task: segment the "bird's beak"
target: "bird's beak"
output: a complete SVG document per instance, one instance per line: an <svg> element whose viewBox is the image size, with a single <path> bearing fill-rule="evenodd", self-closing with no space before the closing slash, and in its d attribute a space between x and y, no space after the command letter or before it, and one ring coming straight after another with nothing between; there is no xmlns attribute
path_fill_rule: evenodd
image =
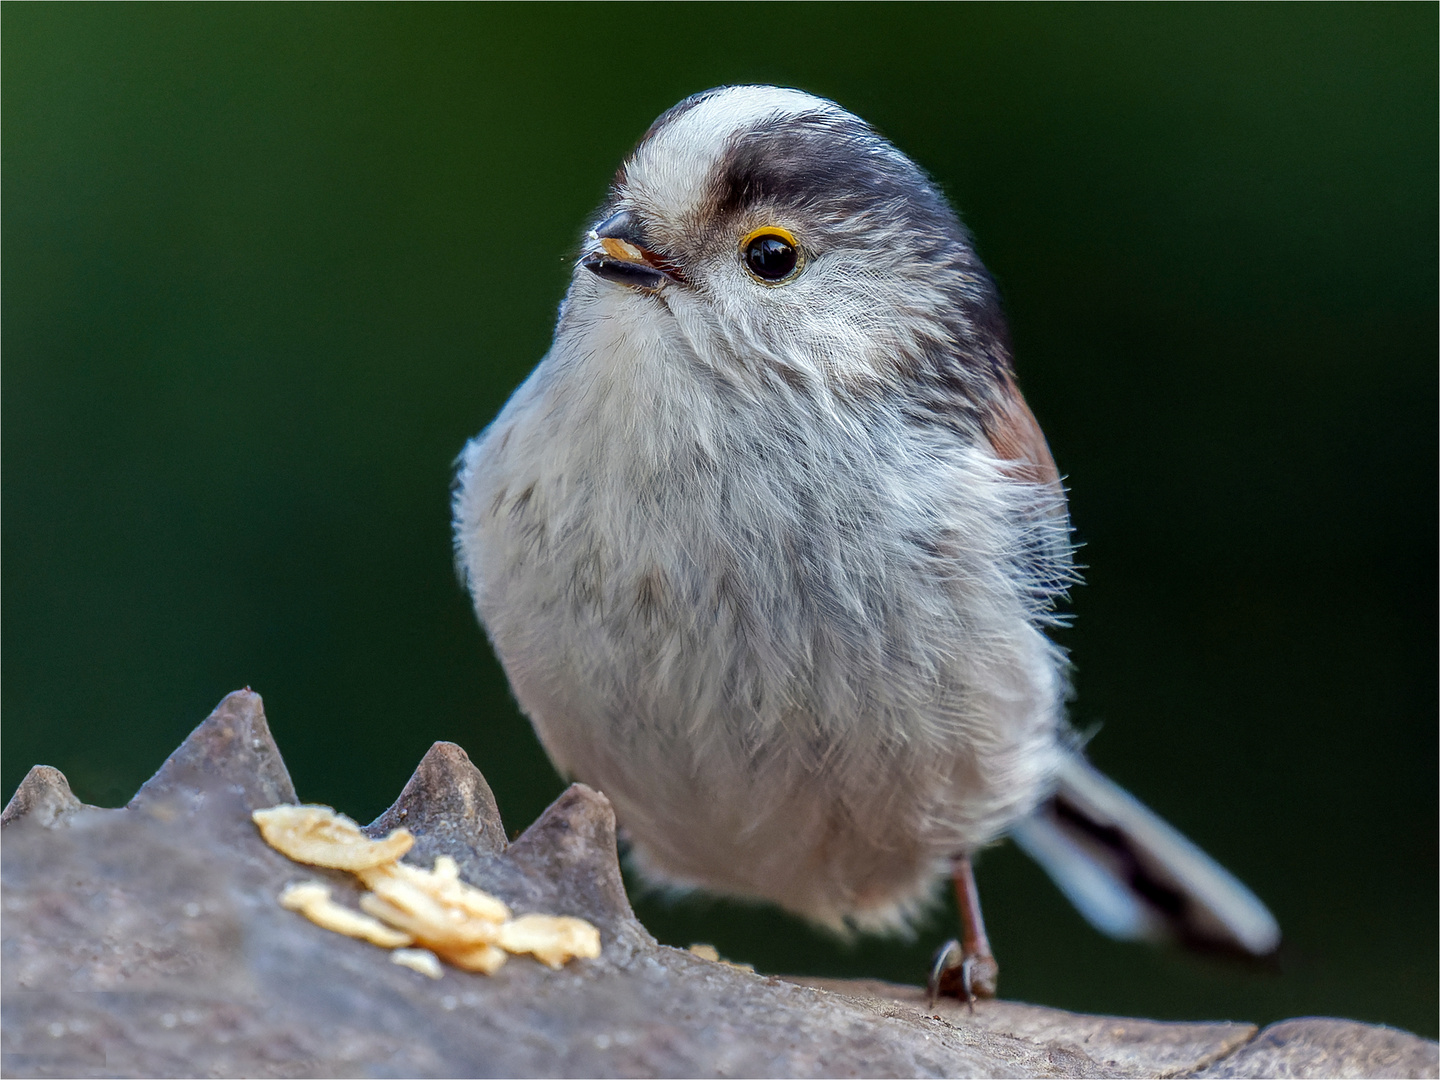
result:
<svg viewBox="0 0 1440 1080"><path fill-rule="evenodd" d="M621 211L602 222L587 234L587 249L580 264L603 279L641 290L656 290L668 283L684 280L676 267L662 256L642 246L638 224L630 211Z"/></svg>

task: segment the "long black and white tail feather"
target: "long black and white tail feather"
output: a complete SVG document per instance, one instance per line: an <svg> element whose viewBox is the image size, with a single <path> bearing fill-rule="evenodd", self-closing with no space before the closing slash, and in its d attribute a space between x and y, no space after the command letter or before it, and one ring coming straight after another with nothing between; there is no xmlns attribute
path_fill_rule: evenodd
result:
<svg viewBox="0 0 1440 1080"><path fill-rule="evenodd" d="M1173 941L1190 948L1260 958L1272 956L1280 945L1280 929L1273 915L1248 888L1169 824L1092 766L1077 752L1069 755L1060 772L1055 795L1011 831L1014 839L1048 874L1089 923L1107 935L1124 940Z"/></svg>

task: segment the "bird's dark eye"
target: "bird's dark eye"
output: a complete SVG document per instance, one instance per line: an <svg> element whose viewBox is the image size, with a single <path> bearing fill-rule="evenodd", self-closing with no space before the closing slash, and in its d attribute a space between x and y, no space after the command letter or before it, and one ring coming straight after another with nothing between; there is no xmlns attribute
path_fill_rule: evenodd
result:
<svg viewBox="0 0 1440 1080"><path fill-rule="evenodd" d="M775 226L767 226L750 232L742 239L740 247L742 260L747 270L759 281L766 284L777 284L787 280L796 274L801 262L799 246L794 236L786 230Z"/></svg>

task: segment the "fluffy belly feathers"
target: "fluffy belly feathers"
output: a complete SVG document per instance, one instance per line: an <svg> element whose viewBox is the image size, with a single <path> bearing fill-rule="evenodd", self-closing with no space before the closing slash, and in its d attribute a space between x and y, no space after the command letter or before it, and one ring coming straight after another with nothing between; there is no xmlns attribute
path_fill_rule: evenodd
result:
<svg viewBox="0 0 1440 1080"><path fill-rule="evenodd" d="M481 617L526 713L558 768L610 796L642 872L661 883L766 899L825 924L877 930L902 924L919 908L950 855L987 843L1045 794L1056 759L1061 660L996 567L1018 541L1005 513L1004 478L986 457L959 447L907 446L904 428L870 429L870 442L834 452L834 439L809 440L777 418L732 417L747 445L726 436L724 418L667 431L660 412L644 435L633 425L587 423L583 431L632 431L631 438L586 444L563 402L548 404L542 368L464 455L456 506L458 551ZM952 469L956 506L907 506L906 469ZM840 490L876 493L869 506L829 494ZM773 445L754 445L756 431L773 433ZM956 530L959 520L989 526Z"/></svg>

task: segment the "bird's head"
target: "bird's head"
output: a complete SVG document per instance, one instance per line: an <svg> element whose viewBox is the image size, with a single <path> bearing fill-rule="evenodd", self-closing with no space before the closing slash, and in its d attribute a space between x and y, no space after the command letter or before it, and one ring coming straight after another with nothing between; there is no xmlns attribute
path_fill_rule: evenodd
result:
<svg viewBox="0 0 1440 1080"><path fill-rule="evenodd" d="M587 234L566 308L570 318L638 323L669 319L675 336L702 362L722 371L767 370L795 386L812 380L853 393L882 388L899 378L984 394L1008 369L1008 343L994 288L949 204L920 169L864 122L832 102L793 89L735 85L689 97L657 119L616 174L610 194Z"/></svg>

